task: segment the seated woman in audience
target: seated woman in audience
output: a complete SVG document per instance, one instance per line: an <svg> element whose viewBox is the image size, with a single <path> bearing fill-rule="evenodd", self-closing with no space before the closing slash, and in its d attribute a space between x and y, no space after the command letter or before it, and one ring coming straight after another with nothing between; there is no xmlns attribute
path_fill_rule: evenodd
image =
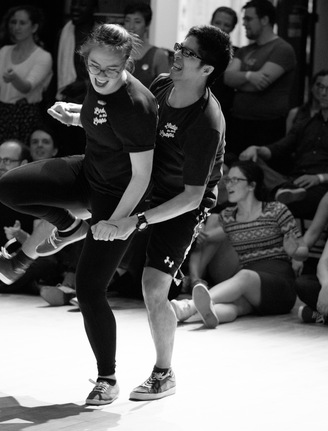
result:
<svg viewBox="0 0 328 431"><path fill-rule="evenodd" d="M316 274L306 274L302 275L296 279L296 290L299 297L306 305L300 306L298 313L300 320L306 323L328 323L328 240L325 245L321 256L317 265ZM303 237L304 244L310 249L315 244L326 227L328 223L328 194L327 192L321 200L313 220Z"/></svg>
<svg viewBox="0 0 328 431"><path fill-rule="evenodd" d="M141 40L141 45L136 56L134 56L135 69L133 75L143 83L147 87L149 87L153 80L160 74L169 72L169 56L168 51L150 44L148 39L149 35L149 28L152 17L152 11L149 5L142 3L132 3L127 5L124 11L124 27L130 32L138 35Z"/></svg>
<svg viewBox="0 0 328 431"><path fill-rule="evenodd" d="M170 301L179 321L186 320L197 312L207 327L214 328L220 323L230 322L243 315L252 314L266 315L288 313L294 305L296 298L294 286L295 276L291 262L291 258L297 255L298 242L294 240L301 236L292 215L286 206L278 202L261 202L261 194L263 183L263 172L257 164L251 161L240 161L233 163L225 180L227 187L229 201L237 205L225 209L219 214L213 214L211 222L207 228L208 234L201 235L199 244L191 258L191 269L196 275L197 260L200 270L200 277L208 265L214 286L208 291L207 284L202 279L193 283L192 300ZM288 241L291 234L294 241Z"/></svg>

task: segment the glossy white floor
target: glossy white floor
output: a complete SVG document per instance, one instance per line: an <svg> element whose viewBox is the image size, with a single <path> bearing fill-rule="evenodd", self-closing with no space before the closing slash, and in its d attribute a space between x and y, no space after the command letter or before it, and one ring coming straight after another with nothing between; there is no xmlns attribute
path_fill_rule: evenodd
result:
<svg viewBox="0 0 328 431"><path fill-rule="evenodd" d="M121 389L120 397L111 405L100 408L84 406L84 399L93 386L87 380L96 377L95 363L83 330L81 313L71 306L51 308L39 297L16 295L0 295L0 325L1 343L0 366L0 427L1 431L38 430L74 430L171 431L208 430L236 431L279 430L304 431L327 428L328 358L328 326L301 324L297 318L297 306L288 316L268 317L244 317L233 323L219 326L216 330L207 330L199 323L180 324L177 331L173 365L177 378L177 395L153 402L133 402L128 399L130 390L148 377L154 363L154 355L144 307L142 301L111 298L117 319L118 329L117 374Z"/></svg>

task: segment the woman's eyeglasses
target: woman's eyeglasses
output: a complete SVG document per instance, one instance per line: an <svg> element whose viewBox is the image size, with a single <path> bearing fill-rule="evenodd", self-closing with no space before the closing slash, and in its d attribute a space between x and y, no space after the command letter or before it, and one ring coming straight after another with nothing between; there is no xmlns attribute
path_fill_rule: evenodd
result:
<svg viewBox="0 0 328 431"><path fill-rule="evenodd" d="M118 70L114 70L109 68L102 69L99 67L90 63L87 63L86 61L86 67L89 72L94 75L100 75L101 71L102 72L104 73L106 77L111 78L116 78L121 74L122 70L122 68Z"/></svg>
<svg viewBox="0 0 328 431"><path fill-rule="evenodd" d="M230 184L234 185L241 181L245 181L247 182L248 180L243 178L235 177L225 177L222 179L225 184Z"/></svg>
<svg viewBox="0 0 328 431"><path fill-rule="evenodd" d="M175 43L174 46L174 51L181 51L181 52L183 56L189 58L187 57L192 57L202 60L200 61L204 61L201 57L197 55L191 50L185 47L181 44L179 43Z"/></svg>

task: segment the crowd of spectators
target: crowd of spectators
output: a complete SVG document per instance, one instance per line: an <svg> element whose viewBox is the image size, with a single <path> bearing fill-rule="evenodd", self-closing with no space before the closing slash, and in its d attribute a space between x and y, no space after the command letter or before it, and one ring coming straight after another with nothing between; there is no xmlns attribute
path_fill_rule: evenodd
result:
<svg viewBox="0 0 328 431"><path fill-rule="evenodd" d="M296 295L305 303L298 312L302 321L326 323L328 312L327 258L328 250L326 246L314 272L303 273L308 252L326 227L328 199L328 70L319 70L312 78L304 105L291 107L289 99L297 63L293 47L275 33L276 9L269 0L250 0L242 7L242 16L229 7L222 6L215 9L209 23L230 34L241 20L250 43L245 46L233 47L234 57L224 74L213 83L212 92L220 103L227 125L224 173L227 180L218 183L218 200L181 270L182 284L172 284L170 299L179 321L184 321L197 312L208 327L215 327L220 322L228 322L240 315L289 312L295 303ZM83 154L85 145L83 128L66 126L49 118L46 109L56 101L81 104L87 92L88 73L77 51L95 24L96 0L71 0L70 17L59 33L53 52L47 52L40 37L45 14L39 8L24 5L10 8L2 20L0 34L0 176L17 166L60 155ZM1 276L0 292L27 292L39 294L51 305L67 305L74 295L75 269L82 246L82 242L68 247L57 255L41 258L34 256L24 275L9 285ZM147 88L159 74L169 72L172 61L172 51L154 46L149 41L149 27L153 16L150 6L142 2L133 2L124 9L124 28L140 37L139 50L133 53L135 75ZM51 231L52 225L15 212L1 204L0 222L1 260L7 254L30 250ZM237 232L239 223L254 225L267 222L272 216L280 227L276 232L281 254L267 261L267 248L263 268L253 268L238 248L241 234ZM142 298L141 281L148 231L135 236L112 282L108 287L108 292ZM274 258L287 270L288 289L284 286L272 296L266 270L274 267ZM295 219L313 220L308 231L301 235L297 229ZM283 306L274 310L258 300L257 292L266 292L265 300L277 305L281 299ZM263 193L260 198L254 193L262 184L262 179L252 177L256 170L256 165L263 174ZM250 281L259 289L248 292ZM225 265L224 255L230 256L230 266ZM244 220L240 214L248 209L248 215ZM180 293L187 294L187 299L180 301ZM247 177L250 165L254 173ZM296 234L290 239L290 231ZM300 257L295 251L301 249Z"/></svg>

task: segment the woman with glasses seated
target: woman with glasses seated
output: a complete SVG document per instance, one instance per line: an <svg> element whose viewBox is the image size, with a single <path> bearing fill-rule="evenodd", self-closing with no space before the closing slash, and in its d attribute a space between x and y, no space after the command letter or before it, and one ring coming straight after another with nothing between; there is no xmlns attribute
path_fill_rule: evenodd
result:
<svg viewBox="0 0 328 431"><path fill-rule="evenodd" d="M103 24L96 27L79 50L89 72L90 84L83 105L58 102L48 110L49 114L59 121L69 126L81 126L85 129L87 143L85 156L81 155L37 161L18 168L6 174L0 181L0 201L16 210L46 220L55 226L53 233L36 247L37 256L53 255L67 245L85 238L76 273L76 292L80 308L83 315L86 332L97 361L98 375L94 388L86 399L86 404L99 405L112 403L118 396L119 390L115 375L116 331L115 318L106 298L107 287L133 236L125 241L109 241L109 235L113 227L113 222L109 223L109 219L116 220L138 212L149 192L157 121L157 102L151 92L130 74L131 55L136 47L136 39L119 25ZM19 260L12 259L1 263L0 271L4 273L9 282L23 272L31 260L30 256L22 255ZM91 213L91 228L83 218L89 218Z"/></svg>
<svg viewBox="0 0 328 431"><path fill-rule="evenodd" d="M233 321L239 316L250 314L266 315L288 313L294 305L296 298L294 283L295 277L291 261L292 257L298 258L299 244L297 239L301 236L292 215L286 206L278 202L265 202L261 200L263 181L263 172L257 164L251 161L238 161L232 164L225 181L227 189L229 202L237 204L224 209L221 213L210 216L203 232L199 234L196 247L190 258L190 274L193 284L192 299L176 300L171 301L178 320L183 322L198 312L200 317L208 328L214 328L220 323ZM206 282L200 278L206 277L212 285L209 291Z"/></svg>

